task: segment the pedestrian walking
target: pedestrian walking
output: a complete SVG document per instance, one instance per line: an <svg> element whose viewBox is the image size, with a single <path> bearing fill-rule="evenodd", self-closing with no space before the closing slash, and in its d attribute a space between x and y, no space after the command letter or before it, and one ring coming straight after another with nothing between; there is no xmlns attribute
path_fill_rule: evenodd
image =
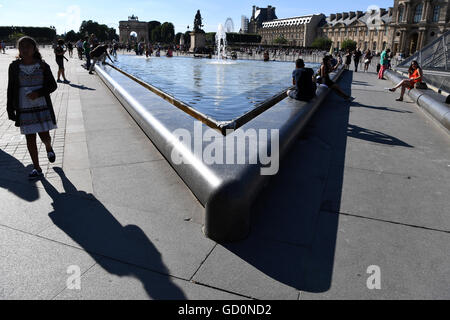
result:
<svg viewBox="0 0 450 320"><path fill-rule="evenodd" d="M381 53L380 60L380 69L378 75L378 79L385 80L384 75L385 71L389 68L389 63L390 65L389 59L390 49L386 49Z"/></svg>
<svg viewBox="0 0 450 320"><path fill-rule="evenodd" d="M69 56L71 59L73 56L73 47L74 47L72 43L70 41L67 45Z"/></svg>
<svg viewBox="0 0 450 320"><path fill-rule="evenodd" d="M77 41L76 46L78 54L79 59L82 60L83 52L83 42L81 39Z"/></svg>
<svg viewBox="0 0 450 320"><path fill-rule="evenodd" d="M362 56L362 51L361 53L360 49L356 49L353 55L354 62L355 68L355 72L358 72L358 69L360 61Z"/></svg>
<svg viewBox="0 0 450 320"><path fill-rule="evenodd" d="M352 55L350 51L351 50L347 50L345 57L345 70L349 70L350 68L351 61L352 59Z"/></svg>
<svg viewBox="0 0 450 320"><path fill-rule="evenodd" d="M85 55L86 59L86 69L89 70L91 66L91 59L90 55L91 49L91 45L89 39L86 35L85 40L83 43L83 51Z"/></svg>
<svg viewBox="0 0 450 320"><path fill-rule="evenodd" d="M372 57L372 53L369 48L365 53L364 60L364 72L368 72L369 67L372 61L373 55Z"/></svg>
<svg viewBox="0 0 450 320"><path fill-rule="evenodd" d="M29 152L33 163L33 169L29 174L29 179L35 179L41 177L43 173L40 165L37 145L36 142L37 133L46 148L48 160L52 163L56 161L56 156L53 150L49 131L57 128L56 119L50 96L50 94L58 88L49 65L43 61L35 40L29 37L23 37L18 40L19 55L17 59L10 64L8 74L7 107L8 118L15 122L16 127L20 127L20 132L26 136L27 146Z"/></svg>
<svg viewBox="0 0 450 320"><path fill-rule="evenodd" d="M66 52L64 45L64 40L60 39L57 41L57 45L54 50L56 61L59 68L58 71L57 78L57 82L61 82L60 77L62 76L64 80L65 83L69 83L65 76L64 60L65 60L69 61L64 56Z"/></svg>

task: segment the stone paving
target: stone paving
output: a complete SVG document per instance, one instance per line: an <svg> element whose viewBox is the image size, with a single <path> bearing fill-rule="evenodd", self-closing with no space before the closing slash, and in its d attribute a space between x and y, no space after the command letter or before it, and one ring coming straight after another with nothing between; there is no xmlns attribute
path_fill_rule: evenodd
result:
<svg viewBox="0 0 450 320"><path fill-rule="evenodd" d="M375 73L346 73L339 84L357 98L350 106L332 93L317 113L282 164L279 175L273 177L253 206L252 232L248 240L223 246L205 238L201 232L203 208L175 172L98 77L88 75L77 58L71 59L67 66L67 76L71 85L61 84L52 96L58 119L58 129L51 134L58 159L55 165L47 165L44 151L40 153L47 178L37 182L27 182L30 162L23 137L6 116L6 70L15 53L10 49L7 55L0 55L0 103L0 217L0 299L287 299L450 299L450 218L449 213L450 137L412 102L398 103L384 88L393 84L376 79ZM381 272L381 290L371 290L367 288L368 266L379 265ZM81 275L81 288L68 288L66 283L70 266L78 268ZM43 50L44 56L56 74L56 64L50 51Z"/></svg>

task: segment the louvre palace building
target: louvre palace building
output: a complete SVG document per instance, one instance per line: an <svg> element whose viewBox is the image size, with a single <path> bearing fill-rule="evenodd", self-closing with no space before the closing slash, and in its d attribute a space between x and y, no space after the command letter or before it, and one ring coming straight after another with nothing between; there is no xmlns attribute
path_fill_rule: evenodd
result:
<svg viewBox="0 0 450 320"><path fill-rule="evenodd" d="M401 53L409 55L419 50L449 30L450 9L449 0L394 0L392 8L374 8L365 12L361 11L351 11L331 14L327 17L322 13L282 19L278 19L275 13L275 7L270 6L266 9L254 7L250 24L249 32L261 34L262 38L261 44L272 45L276 44L276 39L284 38L287 44L293 46L309 47L316 37L325 37L332 40L334 48L340 48L343 41L348 39L355 41L361 50L369 49L378 53L389 47L395 53Z"/></svg>

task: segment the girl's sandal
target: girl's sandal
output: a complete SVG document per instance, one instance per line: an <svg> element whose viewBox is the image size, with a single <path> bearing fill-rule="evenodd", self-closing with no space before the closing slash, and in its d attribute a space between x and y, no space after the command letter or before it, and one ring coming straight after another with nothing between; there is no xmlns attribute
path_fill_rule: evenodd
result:
<svg viewBox="0 0 450 320"><path fill-rule="evenodd" d="M33 169L28 176L28 177L30 180L39 178L43 176L42 170L40 171L39 171L35 169Z"/></svg>
<svg viewBox="0 0 450 320"><path fill-rule="evenodd" d="M48 159L50 163L54 163L56 160L56 156L53 150L47 153Z"/></svg>

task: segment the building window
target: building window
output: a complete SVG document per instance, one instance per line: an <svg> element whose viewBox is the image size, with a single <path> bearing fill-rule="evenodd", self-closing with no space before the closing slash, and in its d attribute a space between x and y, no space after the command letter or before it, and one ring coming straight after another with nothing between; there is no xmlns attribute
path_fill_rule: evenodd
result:
<svg viewBox="0 0 450 320"><path fill-rule="evenodd" d="M398 22L402 22L403 21L404 13L404 7L402 6L399 7L398 16Z"/></svg>
<svg viewBox="0 0 450 320"><path fill-rule="evenodd" d="M423 12L423 5L422 3L417 5L415 10L413 22L415 23L419 23L417 22L421 21Z"/></svg>
<svg viewBox="0 0 450 320"><path fill-rule="evenodd" d="M376 51L377 49L377 43L375 42L373 42L373 51Z"/></svg>
<svg viewBox="0 0 450 320"><path fill-rule="evenodd" d="M432 21L434 22L438 22L440 17L440 9L441 9L440 5L436 5L434 8L433 13L433 17Z"/></svg>

